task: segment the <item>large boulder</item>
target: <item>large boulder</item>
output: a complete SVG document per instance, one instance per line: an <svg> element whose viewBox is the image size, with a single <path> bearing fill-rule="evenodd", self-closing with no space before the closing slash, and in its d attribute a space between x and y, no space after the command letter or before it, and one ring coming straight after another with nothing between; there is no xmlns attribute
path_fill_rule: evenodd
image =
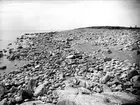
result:
<svg viewBox="0 0 140 105"><path fill-rule="evenodd" d="M64 90L57 90L57 95L58 93L59 97L57 105L119 105L117 104L122 105L128 105L132 104L139 105L140 100L139 97L131 94L129 94L122 92L106 92L99 94L101 93L89 94L83 94L80 89L76 88L67 88Z"/></svg>

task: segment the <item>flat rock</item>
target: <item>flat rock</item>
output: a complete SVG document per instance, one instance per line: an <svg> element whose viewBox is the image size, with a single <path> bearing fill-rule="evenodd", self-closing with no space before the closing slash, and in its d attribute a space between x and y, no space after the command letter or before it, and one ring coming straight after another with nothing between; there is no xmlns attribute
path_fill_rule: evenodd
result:
<svg viewBox="0 0 140 105"><path fill-rule="evenodd" d="M88 95L86 94L81 94L76 90L78 89L72 88L68 88L64 90L61 90L57 91L57 92L59 96L58 102L57 105L114 105L131 104L133 103L138 104L140 101L139 97L131 94L129 94L122 92L105 92L101 94L97 93ZM70 92L73 90L75 92Z"/></svg>

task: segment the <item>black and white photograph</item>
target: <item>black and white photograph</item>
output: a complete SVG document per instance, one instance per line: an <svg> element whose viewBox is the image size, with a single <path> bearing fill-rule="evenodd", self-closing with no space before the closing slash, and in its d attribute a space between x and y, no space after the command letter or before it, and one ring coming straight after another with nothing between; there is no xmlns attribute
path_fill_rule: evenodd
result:
<svg viewBox="0 0 140 105"><path fill-rule="evenodd" d="M140 0L0 0L0 105L140 105Z"/></svg>

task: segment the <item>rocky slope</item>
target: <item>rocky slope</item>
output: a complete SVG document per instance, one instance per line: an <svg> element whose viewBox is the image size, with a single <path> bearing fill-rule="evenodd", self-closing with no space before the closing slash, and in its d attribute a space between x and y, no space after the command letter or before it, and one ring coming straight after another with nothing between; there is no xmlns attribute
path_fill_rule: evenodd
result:
<svg viewBox="0 0 140 105"><path fill-rule="evenodd" d="M84 28L72 30L58 32L42 33L38 33L26 34L16 40L17 47L16 50L10 49L8 50L9 54L6 54L7 58L12 61L17 60L28 61L28 63L22 66L16 70L12 70L11 72L7 74L5 73L0 75L0 105L14 105L18 104L25 105L87 105L118 105L133 104L137 105L140 101L139 97L140 93L140 69L139 65L140 55L140 29L130 28L111 28L107 27L99 28L90 28ZM1 57L7 50L5 48Z"/></svg>

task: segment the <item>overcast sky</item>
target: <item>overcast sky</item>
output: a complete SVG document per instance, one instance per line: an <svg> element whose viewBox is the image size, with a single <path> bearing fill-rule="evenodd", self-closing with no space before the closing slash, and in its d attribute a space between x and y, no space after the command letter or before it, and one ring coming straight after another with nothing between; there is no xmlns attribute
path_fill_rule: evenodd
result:
<svg viewBox="0 0 140 105"><path fill-rule="evenodd" d="M140 15L140 0L89 0L91 1L85 0L77 0L69 1L71 0L61 1L53 1L55 0L42 1L38 0L34 1L22 0L24 1L5 0L7 1L0 1L0 31L1 33L5 31L34 30L60 30L71 29L79 27L94 26L98 26L98 25L102 26L106 25L117 26L136 26L134 25L140 26L140 21L139 23Z"/></svg>

